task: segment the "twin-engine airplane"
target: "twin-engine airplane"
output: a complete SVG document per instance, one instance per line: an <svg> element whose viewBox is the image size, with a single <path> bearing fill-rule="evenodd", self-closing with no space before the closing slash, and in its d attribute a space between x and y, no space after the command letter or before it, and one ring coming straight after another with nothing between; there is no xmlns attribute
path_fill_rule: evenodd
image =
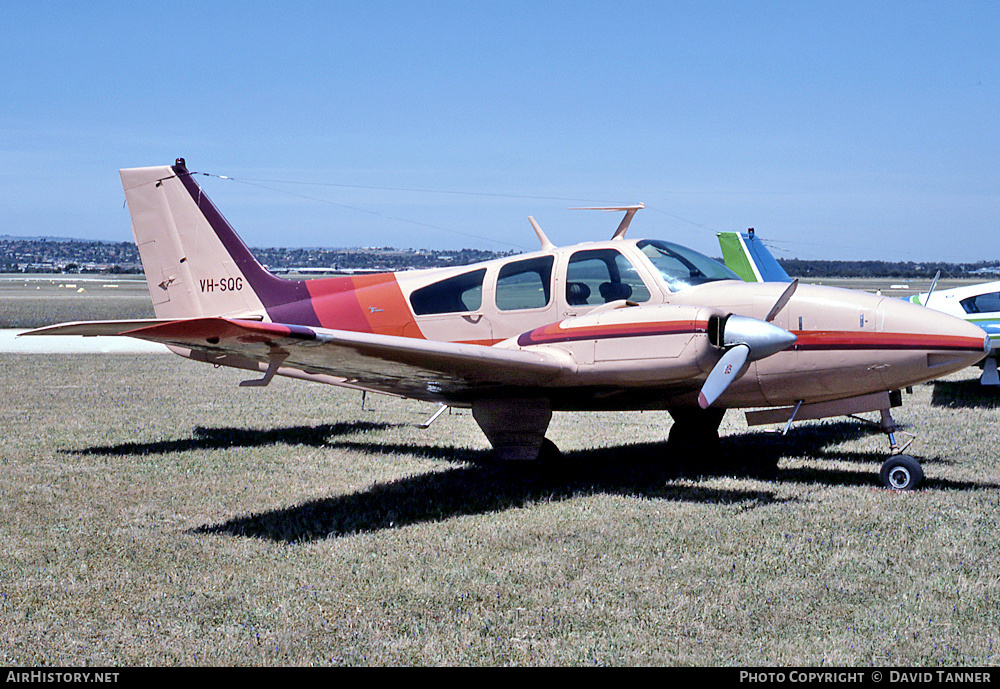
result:
<svg viewBox="0 0 1000 689"><path fill-rule="evenodd" d="M121 177L157 319L69 323L42 328L29 334L123 335L166 344L175 353L194 360L263 373L242 385L267 385L275 374L469 408L500 459L539 459L559 452L545 436L553 411L665 409L674 417L667 448L718 443L718 427L727 408L772 408L750 413L756 422L778 422L879 410L894 450L880 474L890 488L911 489L923 478L919 463L897 451L890 412L901 388L946 375L984 357L983 330L958 319L897 300L851 291L797 284L745 283L719 263L682 246L657 239L626 240L626 230L640 205L614 209L626 213L611 240L556 248L532 218L541 251L461 267L298 281L278 278L263 268L201 189L180 158L175 165L121 170Z"/></svg>

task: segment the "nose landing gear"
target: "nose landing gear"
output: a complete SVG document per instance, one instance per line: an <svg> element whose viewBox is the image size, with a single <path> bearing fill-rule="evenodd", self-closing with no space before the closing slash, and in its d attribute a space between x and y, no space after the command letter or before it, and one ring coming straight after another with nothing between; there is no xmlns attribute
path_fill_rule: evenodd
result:
<svg viewBox="0 0 1000 689"><path fill-rule="evenodd" d="M920 463L911 456L899 454L890 458L883 463L880 472L880 479L885 487L892 490L905 491L913 490L922 482L924 475Z"/></svg>
<svg viewBox="0 0 1000 689"><path fill-rule="evenodd" d="M918 461L911 456L902 453L915 439L913 435L898 430L889 409L881 409L881 428L887 434L890 444L891 457L883 463L879 473L881 482L887 489L901 491L913 490L923 481L924 475L922 467ZM896 439L896 432L909 436L909 439L901 448Z"/></svg>

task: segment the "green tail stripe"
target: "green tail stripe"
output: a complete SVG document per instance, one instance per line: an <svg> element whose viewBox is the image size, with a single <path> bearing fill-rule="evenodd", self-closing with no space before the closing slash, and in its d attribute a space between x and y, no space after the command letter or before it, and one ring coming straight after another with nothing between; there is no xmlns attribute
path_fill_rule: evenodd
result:
<svg viewBox="0 0 1000 689"><path fill-rule="evenodd" d="M746 282L758 282L749 260L744 251L737 233L724 232L717 234L722 251L725 265Z"/></svg>

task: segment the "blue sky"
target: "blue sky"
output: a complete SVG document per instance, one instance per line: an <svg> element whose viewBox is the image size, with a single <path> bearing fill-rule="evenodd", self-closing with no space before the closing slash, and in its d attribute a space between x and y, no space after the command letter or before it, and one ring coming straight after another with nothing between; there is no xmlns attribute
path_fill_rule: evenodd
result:
<svg viewBox="0 0 1000 689"><path fill-rule="evenodd" d="M1000 259L1000 2L564 2L76 3L50 5L9 0L0 9L4 104L0 111L0 235L49 235L121 241L132 239L117 169L169 163L183 155L191 170L234 178L198 177L207 192L251 246L379 246L534 250L538 245L526 218L533 215L557 245L609 237L619 218L569 207L645 202L629 234L667 238L718 256L715 231L756 229L780 257L937 261Z"/></svg>

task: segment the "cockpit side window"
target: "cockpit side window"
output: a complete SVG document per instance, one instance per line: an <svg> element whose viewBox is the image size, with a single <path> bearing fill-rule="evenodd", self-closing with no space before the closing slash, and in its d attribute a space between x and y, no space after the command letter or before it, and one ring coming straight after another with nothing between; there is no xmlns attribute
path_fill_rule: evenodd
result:
<svg viewBox="0 0 1000 689"><path fill-rule="evenodd" d="M550 304L551 292L551 279L553 260L552 255L510 262L502 266L499 272L495 293L497 309L505 311L525 309L542 308Z"/></svg>
<svg viewBox="0 0 1000 689"><path fill-rule="evenodd" d="M486 269L483 268L439 281L416 290L410 296L410 302L415 314L420 315L476 311L482 306L482 288Z"/></svg>
<svg viewBox="0 0 1000 689"><path fill-rule="evenodd" d="M571 256L566 275L566 298L569 305L597 305L623 299L639 302L646 302L651 298L651 294L634 267L625 256L613 249L595 249L576 252Z"/></svg>
<svg viewBox="0 0 1000 689"><path fill-rule="evenodd" d="M967 314L1000 312L1000 292L982 294L964 299L960 303Z"/></svg>

